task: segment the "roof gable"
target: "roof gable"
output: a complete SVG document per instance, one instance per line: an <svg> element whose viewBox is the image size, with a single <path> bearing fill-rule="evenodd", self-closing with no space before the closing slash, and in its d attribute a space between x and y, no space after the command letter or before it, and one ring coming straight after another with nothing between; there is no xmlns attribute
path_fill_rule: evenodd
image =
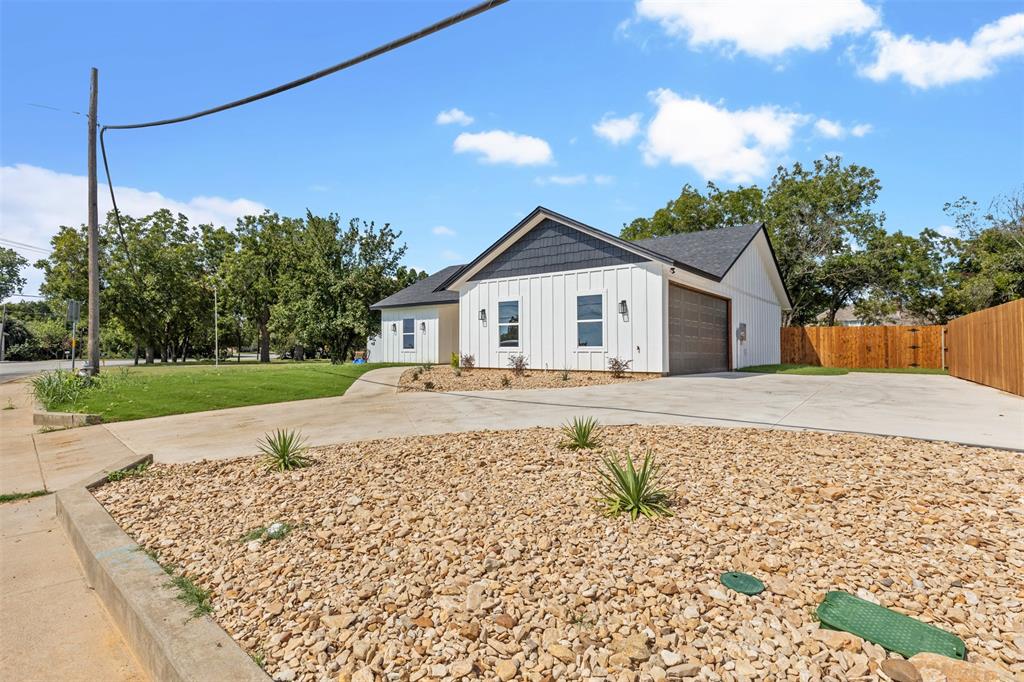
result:
<svg viewBox="0 0 1024 682"><path fill-rule="evenodd" d="M549 218L544 218L541 222L520 237L470 277L470 281L509 277L646 262L650 259L605 240Z"/></svg>

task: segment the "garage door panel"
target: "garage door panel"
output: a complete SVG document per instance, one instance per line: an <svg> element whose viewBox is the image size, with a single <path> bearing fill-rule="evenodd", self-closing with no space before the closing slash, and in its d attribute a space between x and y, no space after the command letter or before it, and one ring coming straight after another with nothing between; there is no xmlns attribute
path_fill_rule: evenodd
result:
<svg viewBox="0 0 1024 682"><path fill-rule="evenodd" d="M669 299L669 334L670 374L722 371L728 370L728 301L677 286L670 286Z"/></svg>

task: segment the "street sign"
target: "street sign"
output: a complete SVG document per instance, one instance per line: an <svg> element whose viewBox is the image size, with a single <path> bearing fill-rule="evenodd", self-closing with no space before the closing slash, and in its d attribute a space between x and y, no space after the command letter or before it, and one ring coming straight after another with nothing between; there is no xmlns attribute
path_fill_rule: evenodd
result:
<svg viewBox="0 0 1024 682"><path fill-rule="evenodd" d="M71 323L79 322L81 310L81 302L74 300L67 300L67 321Z"/></svg>

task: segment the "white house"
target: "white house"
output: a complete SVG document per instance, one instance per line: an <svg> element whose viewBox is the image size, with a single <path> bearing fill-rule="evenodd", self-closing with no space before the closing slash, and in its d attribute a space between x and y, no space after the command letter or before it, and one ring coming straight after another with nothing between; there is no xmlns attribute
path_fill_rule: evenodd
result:
<svg viewBox="0 0 1024 682"><path fill-rule="evenodd" d="M371 306L382 313L381 334L369 340L369 359L376 362L448 363L453 352L474 356L477 367L506 368L511 354L525 354L531 369L607 370L610 358L628 359L632 371L667 374L724 371L750 365L779 363L781 312L791 306L767 232L761 223L633 241L627 241L539 206L469 264L448 267Z"/></svg>

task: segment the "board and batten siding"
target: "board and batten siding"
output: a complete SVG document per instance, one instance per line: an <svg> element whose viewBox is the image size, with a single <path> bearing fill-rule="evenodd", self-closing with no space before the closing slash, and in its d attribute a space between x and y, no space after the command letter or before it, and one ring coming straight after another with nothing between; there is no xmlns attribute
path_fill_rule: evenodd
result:
<svg viewBox="0 0 1024 682"><path fill-rule="evenodd" d="M510 355L521 353L526 356L531 370L607 370L609 359L615 357L631 361L631 370L641 372L663 372L665 367L663 323L664 281L661 264L645 263L537 274L468 282L460 287L459 345L461 354L472 354L478 367L507 368ZM576 332L576 296L603 293L604 343L603 348L578 348ZM520 301L520 348L498 348L498 302L512 299ZM628 316L619 315L620 300L627 300ZM486 309L486 323L479 321L480 309Z"/></svg>
<svg viewBox="0 0 1024 682"><path fill-rule="evenodd" d="M381 333L371 338L368 344L369 360L373 362L448 363L452 353L458 351L458 304L448 304L436 306L422 306L403 308L386 308L381 310ZM402 349L402 323L404 319L414 319L415 347L411 350ZM425 328L421 330L421 322Z"/></svg>
<svg viewBox="0 0 1024 682"><path fill-rule="evenodd" d="M775 267L768 242L764 234L759 233L719 283L692 273L678 269L667 276L670 280L691 288L708 292L731 300L731 323L729 333L733 369L753 365L780 363L780 350L781 306L779 296L770 274ZM741 343L737 338L737 327L745 322L747 330L747 340Z"/></svg>

